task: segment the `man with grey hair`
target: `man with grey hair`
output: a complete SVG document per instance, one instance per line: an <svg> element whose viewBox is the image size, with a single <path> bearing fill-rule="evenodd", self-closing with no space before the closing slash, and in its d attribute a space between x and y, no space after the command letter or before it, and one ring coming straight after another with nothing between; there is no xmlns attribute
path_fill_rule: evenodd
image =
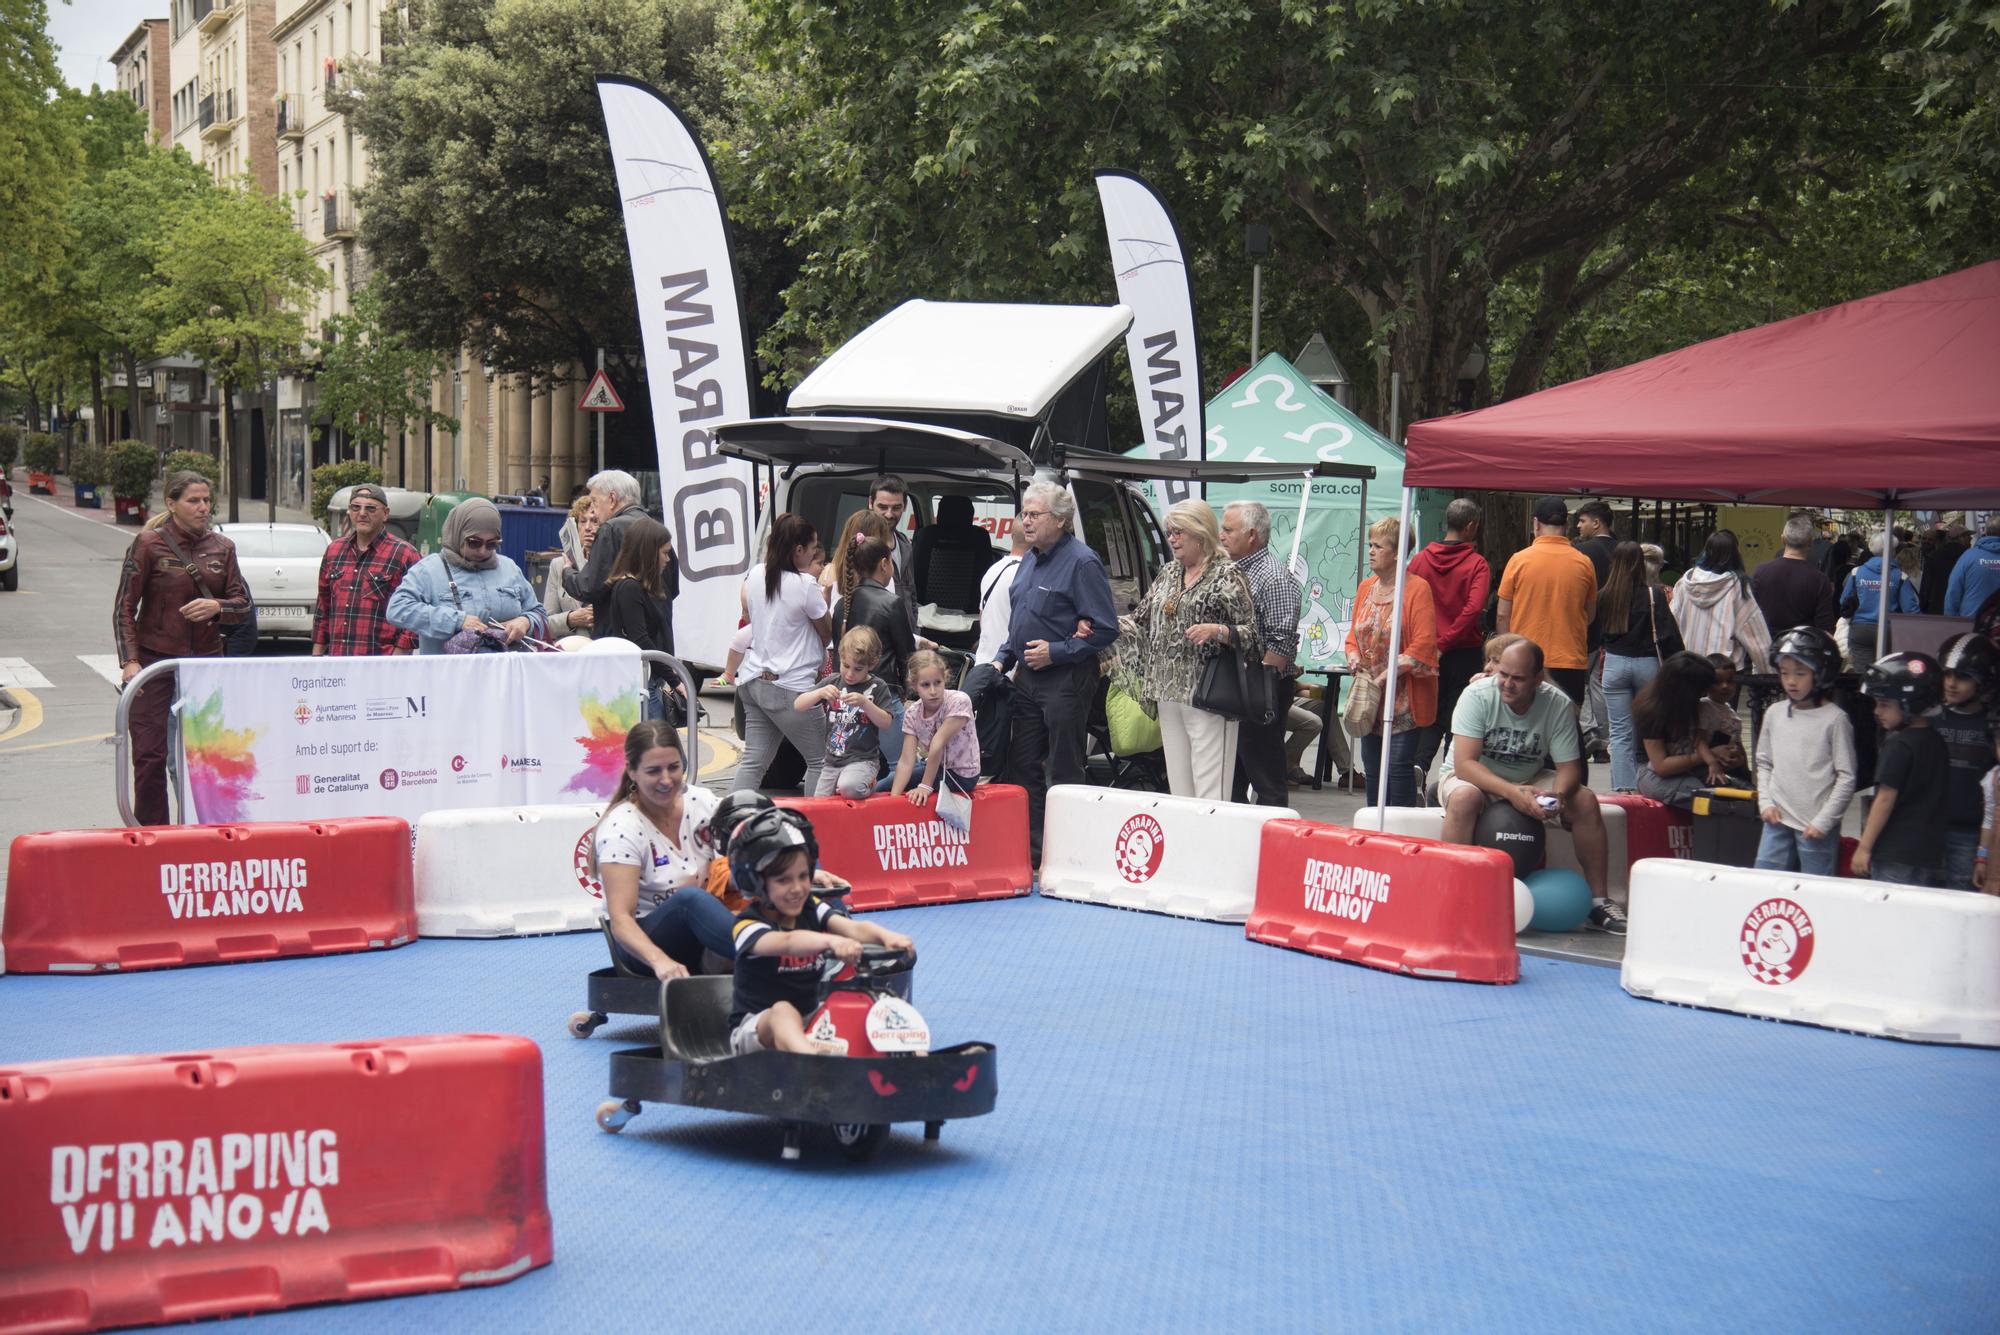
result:
<svg viewBox="0 0 2000 1335"><path fill-rule="evenodd" d="M1097 655L1115 643L1119 633L1116 607L1101 558L1075 535L1076 505L1066 486L1040 479L1025 488L1017 521L1029 547L1010 585L1009 635L992 664L1003 673L1018 667L1003 780L1028 790L1031 859L1039 866L1047 786L1083 782L1087 729L1098 685Z"/></svg>
<svg viewBox="0 0 2000 1335"><path fill-rule="evenodd" d="M1260 641L1264 644L1263 664L1275 673L1274 714L1268 722L1245 720L1239 724L1232 800L1242 802L1253 792L1258 805L1285 806L1288 793L1284 736L1294 688L1302 595L1301 584L1270 550L1270 512L1261 502L1239 499L1226 504L1221 523L1220 542L1251 589Z"/></svg>
<svg viewBox="0 0 2000 1335"><path fill-rule="evenodd" d="M1838 620L1835 589L1810 556L1818 529L1810 512L1792 512L1782 529L1783 554L1758 565L1751 575L1752 594L1774 639L1796 626L1813 626L1832 635Z"/></svg>
<svg viewBox="0 0 2000 1335"><path fill-rule="evenodd" d="M606 470L593 475L587 482L592 508L601 524L585 565L579 570L566 570L563 575L564 589L586 606L594 603L603 590L629 529L647 515L641 505L641 489L636 477L622 470ZM672 631L671 603L678 591L678 563L669 529L669 563L661 578L665 592L662 609L671 645Z"/></svg>

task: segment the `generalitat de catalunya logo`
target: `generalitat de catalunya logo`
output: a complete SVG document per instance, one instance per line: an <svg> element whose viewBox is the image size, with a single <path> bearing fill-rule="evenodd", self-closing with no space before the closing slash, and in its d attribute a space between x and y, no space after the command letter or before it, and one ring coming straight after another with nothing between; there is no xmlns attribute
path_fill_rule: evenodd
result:
<svg viewBox="0 0 2000 1335"><path fill-rule="evenodd" d="M1122 877L1132 883L1141 883L1150 879L1159 870L1164 854L1164 831L1158 821L1149 815L1142 813L1130 817L1118 831L1114 847L1114 864Z"/></svg>

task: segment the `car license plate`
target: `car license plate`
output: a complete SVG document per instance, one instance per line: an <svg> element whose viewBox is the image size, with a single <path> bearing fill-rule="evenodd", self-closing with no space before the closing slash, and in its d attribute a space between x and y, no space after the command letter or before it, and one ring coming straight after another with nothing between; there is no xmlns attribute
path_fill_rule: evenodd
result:
<svg viewBox="0 0 2000 1335"><path fill-rule="evenodd" d="M275 617L303 617L310 614L311 609L303 606L289 605L285 606L271 606L262 610Z"/></svg>

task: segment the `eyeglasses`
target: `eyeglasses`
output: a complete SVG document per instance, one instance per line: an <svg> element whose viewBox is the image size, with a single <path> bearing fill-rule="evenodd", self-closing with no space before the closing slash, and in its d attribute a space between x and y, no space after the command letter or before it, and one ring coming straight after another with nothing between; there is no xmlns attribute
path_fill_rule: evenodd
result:
<svg viewBox="0 0 2000 1335"><path fill-rule="evenodd" d="M1024 510L1019 512L1019 518L1023 520L1028 520L1044 518L1048 517L1050 512L1043 510Z"/></svg>
<svg viewBox="0 0 2000 1335"><path fill-rule="evenodd" d="M502 544L500 538L485 539L474 537L466 537L461 544L464 549L477 551L492 550L498 550Z"/></svg>
<svg viewBox="0 0 2000 1335"><path fill-rule="evenodd" d="M347 509L350 514L363 515L375 513L386 513L383 507L378 504L370 502L351 503Z"/></svg>

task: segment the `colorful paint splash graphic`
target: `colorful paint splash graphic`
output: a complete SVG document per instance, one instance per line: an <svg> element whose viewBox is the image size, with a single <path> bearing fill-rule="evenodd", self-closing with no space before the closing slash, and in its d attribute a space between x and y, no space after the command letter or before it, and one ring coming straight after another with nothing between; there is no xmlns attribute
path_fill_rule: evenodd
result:
<svg viewBox="0 0 2000 1335"><path fill-rule="evenodd" d="M593 693L585 695L578 704L586 732L575 739L584 749L584 765L563 787L562 792L579 792L598 797L608 797L615 791L623 766L624 737L639 719L639 693L628 690L607 700Z"/></svg>
<svg viewBox="0 0 2000 1335"><path fill-rule="evenodd" d="M182 704L181 727L190 792L197 818L206 824L243 820L245 803L251 798L257 770L252 745L259 732L255 729L231 730L224 725L221 691L217 690L202 705Z"/></svg>

